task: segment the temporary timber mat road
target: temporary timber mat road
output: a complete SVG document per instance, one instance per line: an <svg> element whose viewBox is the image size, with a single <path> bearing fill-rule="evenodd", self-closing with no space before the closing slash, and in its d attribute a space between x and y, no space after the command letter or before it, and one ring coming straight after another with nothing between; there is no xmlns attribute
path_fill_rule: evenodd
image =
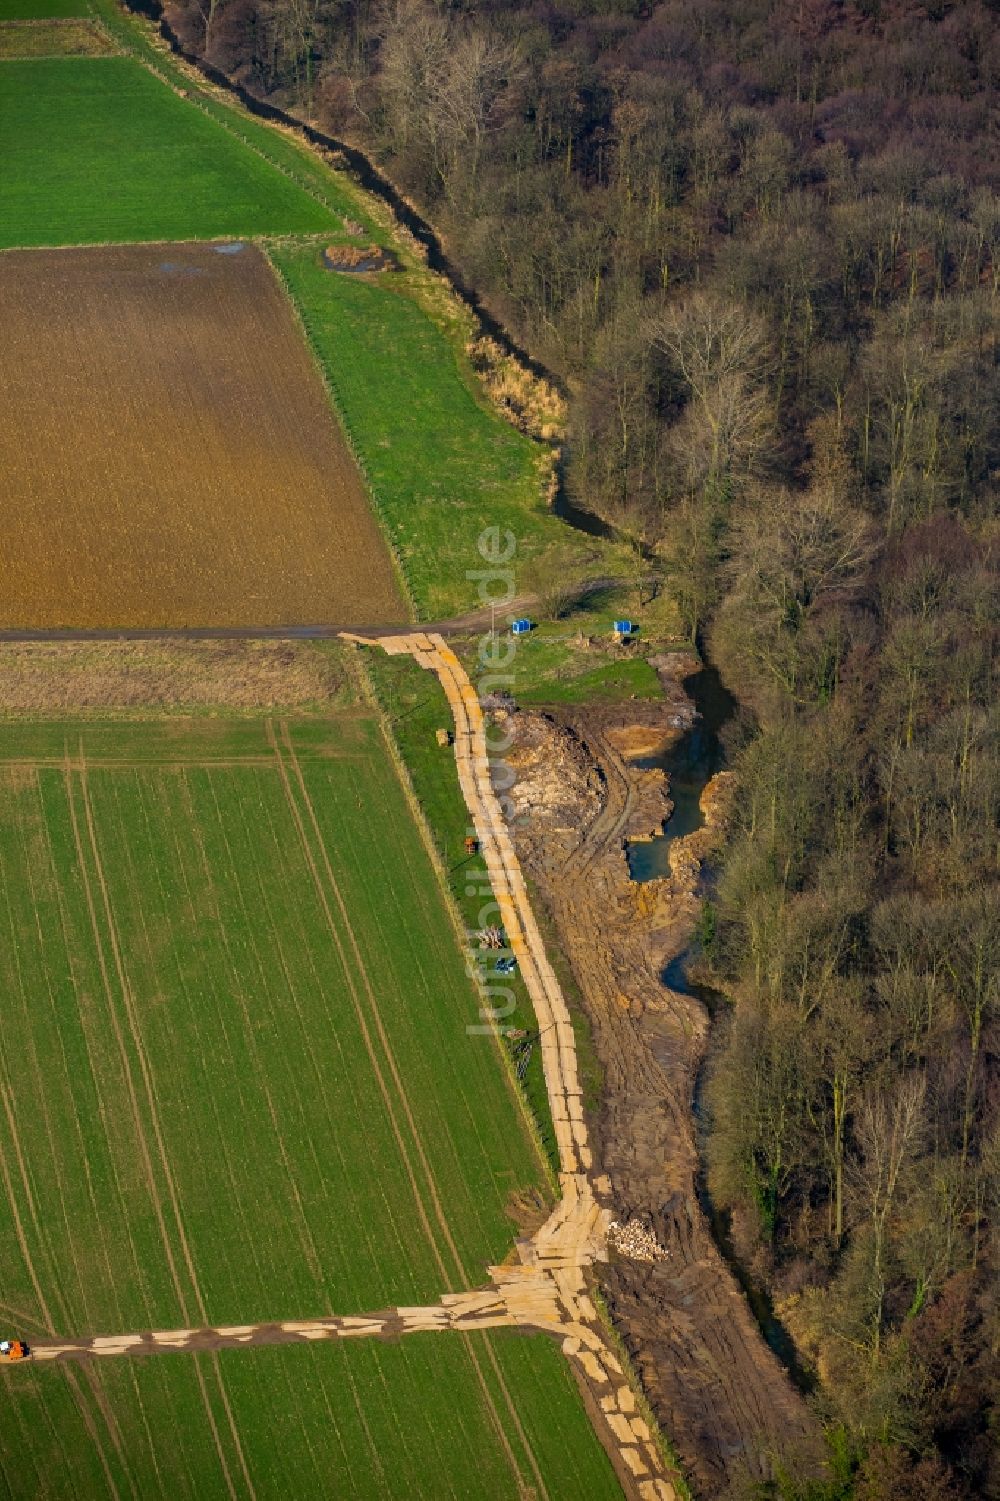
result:
<svg viewBox="0 0 1000 1501"><path fill-rule="evenodd" d="M535 1009L547 1092L559 1154L561 1199L536 1234L517 1242L518 1263L490 1267L490 1287L446 1295L436 1304L424 1307L399 1307L363 1315L115 1334L84 1339L39 1340L31 1347L36 1361L61 1361L360 1338L396 1338L416 1332L470 1331L509 1326L556 1336L574 1370L599 1437L613 1463L626 1495L634 1501L673 1501L679 1494L658 1441L638 1409L636 1396L587 1289L586 1269L605 1258L611 1215L605 1201L608 1181L594 1174L577 1065L575 1039L566 1000L546 954L521 871L491 780L483 714L473 683L441 635L415 632L374 639L346 634L345 639L395 655L406 654L439 678L453 713L455 757L462 791L482 852L507 936Z"/></svg>

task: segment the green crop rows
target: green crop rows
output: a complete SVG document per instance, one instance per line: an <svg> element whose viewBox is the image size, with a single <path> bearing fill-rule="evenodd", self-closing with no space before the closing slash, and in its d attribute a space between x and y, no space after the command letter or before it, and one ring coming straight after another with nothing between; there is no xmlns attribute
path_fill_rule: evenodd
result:
<svg viewBox="0 0 1000 1501"><path fill-rule="evenodd" d="M219 238L270 233L321 232L335 222L330 211L287 176L247 148L191 102L179 97L132 57L7 61L0 70L0 138L4 143L4 169L0 177L0 247Z"/></svg>
<svg viewBox="0 0 1000 1501"><path fill-rule="evenodd" d="M374 720L356 715L331 720L7 725L0 729L0 861L6 874L0 917L0 1092L12 1107L0 1113L2 1311L29 1337L342 1313L436 1300L445 1289L479 1284L511 1243L507 1196L542 1184L541 1166L488 1036L466 1034L478 1008L439 889ZM614 1482L557 1349L542 1340L495 1339L503 1382L462 1336L439 1335L394 1346L270 1349L213 1357L173 1357L70 1374L49 1367L5 1373L0 1495L217 1495L246 1462L257 1495L398 1495L516 1496L518 1480L490 1413L515 1397L537 1464L574 1494L614 1494ZM510 1437L517 1466L532 1483L523 1441ZM245 1459L241 1460L225 1409L229 1402ZM490 1402L475 1384L485 1370Z"/></svg>
<svg viewBox="0 0 1000 1501"><path fill-rule="evenodd" d="M11 1214L0 1219L4 1298L42 1322L31 1266L49 1292L49 1314L58 1331L76 1334L208 1322L244 1322L435 1301L445 1290L478 1285L511 1244L508 1195L541 1183L541 1169L488 1037L466 1035L478 1009L431 866L373 723L300 724L278 760L261 724L192 726L184 737L158 726L3 731L0 752L37 757L45 745L58 763L3 774L0 856L6 875L0 946L4 1088L16 1093L19 1068L45 1087L28 1091L13 1122L0 1119L0 1152L9 1163L25 1152L33 1206L25 1257ZM86 773L58 766L65 750L88 761ZM457 1260L435 1212L438 1200L460 1251Z"/></svg>
<svg viewBox="0 0 1000 1501"><path fill-rule="evenodd" d="M83 1373L52 1365L0 1375L4 1415L0 1445L0 1497L8 1501L100 1501L115 1494L147 1501L225 1501L250 1495L247 1474L257 1501L414 1497L461 1501L516 1501L537 1491L538 1474L551 1498L586 1497L602 1501L621 1495L608 1462L590 1428L557 1345L540 1336L526 1338L501 1332L491 1336L410 1336L402 1343L278 1347L103 1364Z"/></svg>

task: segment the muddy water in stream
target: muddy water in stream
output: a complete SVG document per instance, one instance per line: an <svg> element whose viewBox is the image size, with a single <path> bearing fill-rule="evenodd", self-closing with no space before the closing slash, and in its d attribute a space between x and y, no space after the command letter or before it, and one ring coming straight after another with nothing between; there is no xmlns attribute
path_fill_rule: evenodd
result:
<svg viewBox="0 0 1000 1501"><path fill-rule="evenodd" d="M673 811L662 833L653 839L630 843L627 852L631 879L641 882L670 875L669 852L673 841L695 832L705 824L700 802L706 783L724 767L725 757L719 733L736 710L736 701L724 686L715 668L705 667L684 682L684 688L694 704L698 717L691 729L676 743L658 755L638 759L632 763L643 768L664 770L668 778Z"/></svg>
<svg viewBox="0 0 1000 1501"><path fill-rule="evenodd" d="M634 841L626 849L631 879L642 882L670 875L669 856L672 843L704 827L701 798L708 781L725 767L725 754L720 734L738 706L713 667L706 667L685 681L685 689L695 706L699 717L680 741L656 756L636 759L635 765L663 770L668 778L673 810L661 834L651 840ZM706 1148L710 1124L705 1103L705 1083L712 1062L725 1044L730 1008L727 999L717 990L688 978L689 950L671 960L661 975L665 985L678 992L695 996L706 1008L712 1020L707 1052L699 1070L692 1102L701 1167L697 1183L699 1200L720 1251L743 1290L764 1337L801 1390L810 1390L809 1378L797 1362L793 1342L774 1312L769 1296L753 1279L733 1249L728 1213L713 1201L707 1182ZM701 880L704 892L711 891L712 870L703 868Z"/></svg>

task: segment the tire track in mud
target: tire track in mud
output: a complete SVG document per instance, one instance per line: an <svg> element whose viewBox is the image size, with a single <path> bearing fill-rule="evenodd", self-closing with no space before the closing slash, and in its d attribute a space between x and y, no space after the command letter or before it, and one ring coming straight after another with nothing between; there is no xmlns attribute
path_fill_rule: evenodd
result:
<svg viewBox="0 0 1000 1501"><path fill-rule="evenodd" d="M606 799L589 827L582 834L579 842L566 860L566 871L576 877L582 876L612 841L620 837L634 808L635 795L622 759L605 735L598 733L594 736L599 742L604 758Z"/></svg>
<svg viewBox="0 0 1000 1501"><path fill-rule="evenodd" d="M142 1075L150 1117L177 1230L195 1301L202 1320L207 1322L208 1315L181 1212L179 1193L166 1147L152 1071L142 1034L133 991L125 967L115 919L100 853L87 779L87 769L81 740L79 751L79 776L92 855L106 916L107 930L126 1013ZM252 1501L256 1495L229 1397L222 1375L217 1356L212 1354L211 1363L241 1470ZM140 909L141 920L145 925L145 918ZM204 1380L199 1370L199 1382Z"/></svg>
<svg viewBox="0 0 1000 1501"><path fill-rule="evenodd" d="M668 1254L649 1266L620 1257L601 1279L613 1317L627 1339L648 1396L680 1452L688 1472L706 1495L718 1494L743 1466L763 1480L783 1451L796 1451L796 1462L819 1470L817 1426L766 1344L736 1283L716 1250L694 1190L698 1164L692 1126L691 1097L708 1018L698 1002L664 989L661 967L678 949L669 946L692 929L697 911L694 877L685 870L646 890L651 906L641 907L619 836L607 837L615 821L592 823L584 838L583 860L554 833L552 817L521 828L520 847L547 902L565 953L581 986L605 1078L601 1148L621 1222L637 1216ZM566 713L525 716L528 756L559 763L561 740L584 749L588 764L603 768L608 788L620 756L607 743L602 719ZM560 804L558 823L571 823L572 800Z"/></svg>

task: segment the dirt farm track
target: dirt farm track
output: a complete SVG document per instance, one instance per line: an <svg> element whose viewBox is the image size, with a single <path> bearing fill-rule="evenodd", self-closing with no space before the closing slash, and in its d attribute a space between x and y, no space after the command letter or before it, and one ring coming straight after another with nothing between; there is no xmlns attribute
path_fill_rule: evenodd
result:
<svg viewBox="0 0 1000 1501"><path fill-rule="evenodd" d="M407 612L362 483L288 303L263 255L251 246L172 245L8 252L0 256L0 301L5 313L5 338L0 354L0 443L5 524L0 545L0 627L9 629L220 626L404 620Z"/></svg>

